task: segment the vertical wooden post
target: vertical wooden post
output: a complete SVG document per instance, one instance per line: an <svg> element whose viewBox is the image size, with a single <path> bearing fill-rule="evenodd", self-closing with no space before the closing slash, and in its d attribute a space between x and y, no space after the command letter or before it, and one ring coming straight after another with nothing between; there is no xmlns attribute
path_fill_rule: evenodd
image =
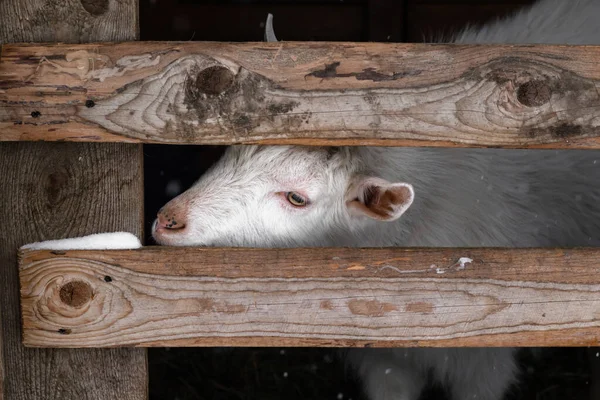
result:
<svg viewBox="0 0 600 400"><path fill-rule="evenodd" d="M29 349L22 347L19 308L19 291L16 249L27 242L76 236L105 231L129 231L141 237L143 229L143 197L142 146L121 144L31 143L0 143L0 218L3 226L0 235L0 400L45 400L49 399L140 400L147 399L147 363L145 349L91 349L85 350ZM138 38L138 0L63 0L59 1L27 0L0 1L0 43L17 42L76 42L133 40Z"/></svg>

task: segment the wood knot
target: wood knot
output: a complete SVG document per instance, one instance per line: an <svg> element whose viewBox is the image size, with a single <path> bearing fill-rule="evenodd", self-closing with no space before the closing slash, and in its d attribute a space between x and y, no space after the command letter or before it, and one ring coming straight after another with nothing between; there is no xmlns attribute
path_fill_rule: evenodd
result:
<svg viewBox="0 0 600 400"><path fill-rule="evenodd" d="M109 5L109 0L81 0L81 3L84 9L90 14L94 16L99 16L103 14L108 11Z"/></svg>
<svg viewBox="0 0 600 400"><path fill-rule="evenodd" d="M199 72L194 82L195 87L199 92L212 95L216 95L222 93L232 85L234 80L234 74L227 68L219 66L214 66L205 69Z"/></svg>
<svg viewBox="0 0 600 400"><path fill-rule="evenodd" d="M59 293L60 299L63 303L71 307L76 308L80 308L90 301L92 299L93 293L92 289L88 283L81 281L71 281L62 286Z"/></svg>
<svg viewBox="0 0 600 400"><path fill-rule="evenodd" d="M55 205L61 202L62 194L69 185L70 181L68 172L62 169L58 169L51 172L46 176L45 189L49 205Z"/></svg>
<svg viewBox="0 0 600 400"><path fill-rule="evenodd" d="M533 107L540 106L546 103L550 100L552 93L550 86L545 81L539 80L535 80L524 83L517 89L517 98L520 103L528 107Z"/></svg>

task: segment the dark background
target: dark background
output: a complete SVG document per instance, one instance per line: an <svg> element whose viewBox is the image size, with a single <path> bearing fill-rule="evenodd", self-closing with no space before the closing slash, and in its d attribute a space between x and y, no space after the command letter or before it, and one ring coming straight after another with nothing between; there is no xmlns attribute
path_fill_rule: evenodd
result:
<svg viewBox="0 0 600 400"><path fill-rule="evenodd" d="M274 16L274 30L279 41L354 41L411 42L438 41L469 24L474 25L508 14L534 1L528 0L280 0L263 1L241 0L140 0L140 40L218 41L263 41L265 18L270 11ZM150 400L221 399L225 400L260 399L364 400L359 386L330 349L231 349L174 348L170 349L151 349L149 353L150 375ZM523 374L521 384L513 388L506 400L588 400L590 378L588 360L584 349L553 349L537 360L525 353L521 359ZM157 210L171 198L192 184L222 153L223 147L145 145L145 205L147 226L146 237L150 238L149 228ZM444 400L443 390L432 386L424 395L422 400Z"/></svg>

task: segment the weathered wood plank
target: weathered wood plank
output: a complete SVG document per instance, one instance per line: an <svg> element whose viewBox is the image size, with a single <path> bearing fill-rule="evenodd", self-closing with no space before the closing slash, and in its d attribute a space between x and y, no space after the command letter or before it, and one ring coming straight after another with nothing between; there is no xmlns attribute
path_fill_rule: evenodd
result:
<svg viewBox="0 0 600 400"><path fill-rule="evenodd" d="M152 247L131 251L25 251L20 256L21 298L23 307L24 341L28 346L85 347L138 346L532 346L576 346L597 345L600 341L600 249L310 249L175 248Z"/></svg>
<svg viewBox="0 0 600 400"><path fill-rule="evenodd" d="M143 227L142 149L140 145L72 143L68 144L20 143L0 143L0 188L0 218L5 226L0 235L0 370L4 368L4 383L0 372L0 397L4 400L146 400L148 396L146 351L139 349L29 349L22 345L16 250L23 244L35 241L84 235L101 231L126 230L141 236ZM137 0L66 0L56 1L34 0L0 1L0 43L32 41L60 41L64 42L132 40L138 38ZM0 94L5 95L6 76L0 79Z"/></svg>
<svg viewBox="0 0 600 400"><path fill-rule="evenodd" d="M64 42L68 43L131 40L139 37L138 0L117 1L107 0L69 0L53 1L27 0L13 0L0 2L0 43L29 42Z"/></svg>
<svg viewBox="0 0 600 400"><path fill-rule="evenodd" d="M391 146L436 146L534 148L600 148L600 99L597 88L600 83L600 46L497 45L485 46L363 43L145 43L76 45L9 45L3 47L0 65L0 140L48 140L218 144L244 143L380 145Z"/></svg>
<svg viewBox="0 0 600 400"><path fill-rule="evenodd" d="M2 311L2 339L6 377L4 390L5 400L47 400L112 399L147 400L147 371L145 353L142 349L28 349L22 345L17 260L17 247L32 241L84 235L104 231L126 230L141 235L143 221L142 208L143 191L141 162L142 152L138 145L71 143L2 143L0 147L0 184L3 193L0 197L0 217L9 229L0 231L0 307Z"/></svg>

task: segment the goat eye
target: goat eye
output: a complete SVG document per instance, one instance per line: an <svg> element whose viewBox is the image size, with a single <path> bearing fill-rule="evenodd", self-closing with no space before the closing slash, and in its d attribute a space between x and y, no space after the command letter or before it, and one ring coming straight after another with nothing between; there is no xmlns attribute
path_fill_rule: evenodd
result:
<svg viewBox="0 0 600 400"><path fill-rule="evenodd" d="M307 200L302 196L297 193L293 192L287 192L286 195L287 200L293 205L297 207L303 207L307 204Z"/></svg>

